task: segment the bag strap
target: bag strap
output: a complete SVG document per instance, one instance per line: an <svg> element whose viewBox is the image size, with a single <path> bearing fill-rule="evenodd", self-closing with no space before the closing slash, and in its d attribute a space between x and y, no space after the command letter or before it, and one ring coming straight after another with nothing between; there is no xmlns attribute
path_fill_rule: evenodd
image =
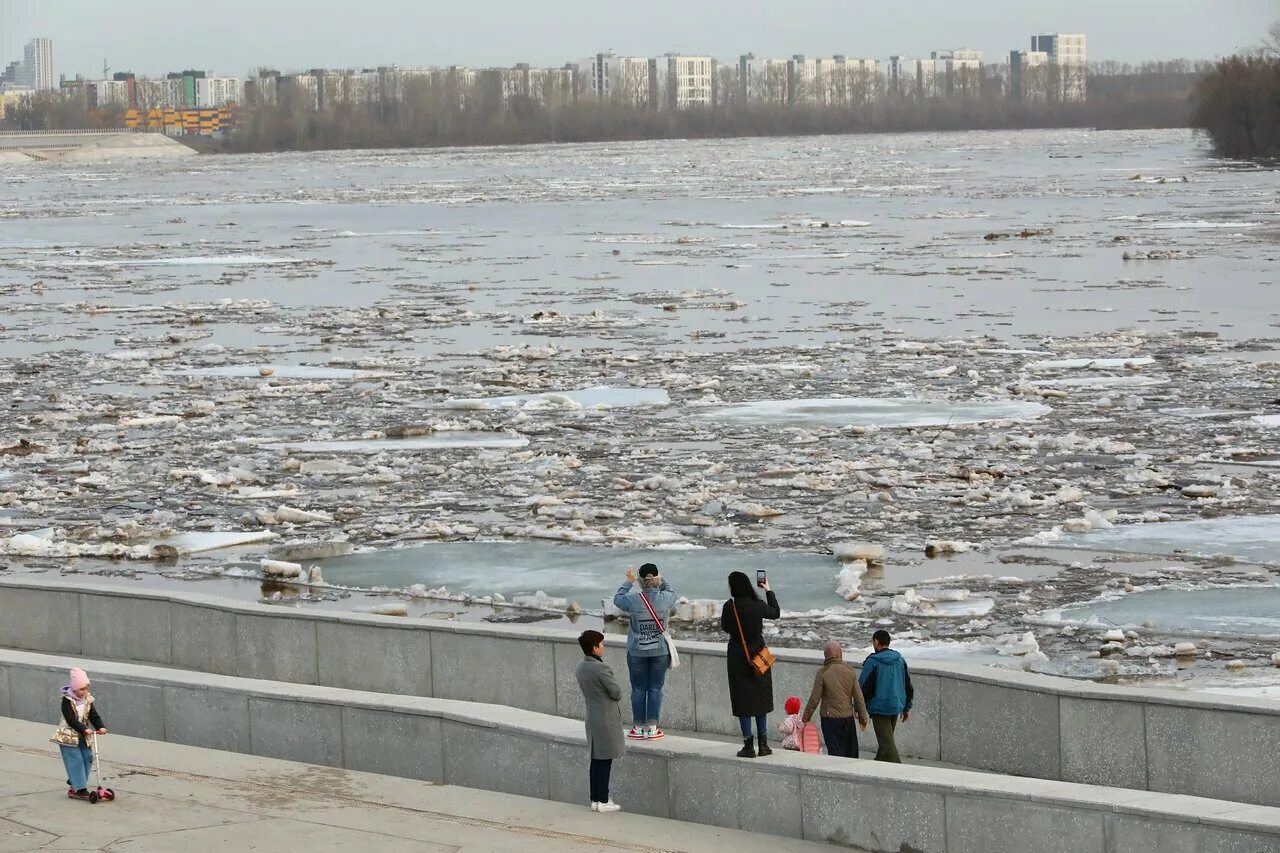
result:
<svg viewBox="0 0 1280 853"><path fill-rule="evenodd" d="M651 617L658 626L660 633L665 633L666 629L662 621L658 616L651 603L642 590L639 594L642 602L643 602Z"/></svg>
<svg viewBox="0 0 1280 853"><path fill-rule="evenodd" d="M745 639L745 634L743 630L742 625L736 604L736 600L731 599L731 603L734 611L735 619L737 625L745 656L750 664L752 658Z"/></svg>

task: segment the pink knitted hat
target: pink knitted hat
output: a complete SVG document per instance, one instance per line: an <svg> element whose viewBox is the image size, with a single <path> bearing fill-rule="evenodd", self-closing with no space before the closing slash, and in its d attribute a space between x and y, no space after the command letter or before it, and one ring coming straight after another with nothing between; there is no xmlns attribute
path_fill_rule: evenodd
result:
<svg viewBox="0 0 1280 853"><path fill-rule="evenodd" d="M77 668L73 668L70 672L70 685L73 690L89 686L90 682L88 675L83 669Z"/></svg>

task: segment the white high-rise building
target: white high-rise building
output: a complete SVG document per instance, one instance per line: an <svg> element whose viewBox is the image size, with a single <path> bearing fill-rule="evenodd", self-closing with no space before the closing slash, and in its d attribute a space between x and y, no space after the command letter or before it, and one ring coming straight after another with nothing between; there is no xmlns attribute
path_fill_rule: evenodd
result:
<svg viewBox="0 0 1280 853"><path fill-rule="evenodd" d="M1031 36L1031 51L1046 53L1049 58L1050 96L1061 101L1081 101L1087 97L1087 54L1085 33L1057 33Z"/></svg>
<svg viewBox="0 0 1280 853"><path fill-rule="evenodd" d="M213 108L222 107L232 103L240 103L243 99L243 83L240 79L232 77L205 77L195 79L195 107L200 108Z"/></svg>
<svg viewBox="0 0 1280 853"><path fill-rule="evenodd" d="M116 106L126 109L130 107L130 86L128 80L104 80L92 83L96 94L96 100L99 107Z"/></svg>
<svg viewBox="0 0 1280 853"><path fill-rule="evenodd" d="M868 59L852 59L837 54L829 60L823 60L820 100L823 104L835 106L857 106L873 102L879 93L879 73L877 60Z"/></svg>
<svg viewBox="0 0 1280 853"><path fill-rule="evenodd" d="M1010 77L1011 93L1016 99L1034 102L1042 102L1048 99L1049 85L1049 54L1044 51L1011 51L1010 58Z"/></svg>
<svg viewBox="0 0 1280 853"><path fill-rule="evenodd" d="M738 83L743 103L760 104L787 105L789 97L789 60L778 58L757 57L753 54L746 54L739 57Z"/></svg>
<svg viewBox="0 0 1280 853"><path fill-rule="evenodd" d="M24 57L20 70L21 79L19 83L37 91L55 90L58 86L54 74L52 41L47 38L36 38L29 42L24 48Z"/></svg>
<svg viewBox="0 0 1280 853"><path fill-rule="evenodd" d="M982 52L965 49L932 52L933 69L934 95L940 97L975 97L981 93Z"/></svg>
<svg viewBox="0 0 1280 853"><path fill-rule="evenodd" d="M650 63L647 57L620 57L611 52L595 54L589 61L590 91L595 98L631 107L644 107L649 105L650 89Z"/></svg>
<svg viewBox="0 0 1280 853"><path fill-rule="evenodd" d="M694 108L708 108L714 105L714 83L716 71L716 62L711 56L691 56L672 53L650 60L650 103L660 109L684 110Z"/></svg>
<svg viewBox="0 0 1280 853"><path fill-rule="evenodd" d="M808 58L803 55L795 55L788 62L788 103L794 104L817 105L821 103L823 68L822 60Z"/></svg>
<svg viewBox="0 0 1280 853"><path fill-rule="evenodd" d="M935 96L935 62L931 60L911 59L898 55L890 56L886 69L886 90L901 97L931 97Z"/></svg>

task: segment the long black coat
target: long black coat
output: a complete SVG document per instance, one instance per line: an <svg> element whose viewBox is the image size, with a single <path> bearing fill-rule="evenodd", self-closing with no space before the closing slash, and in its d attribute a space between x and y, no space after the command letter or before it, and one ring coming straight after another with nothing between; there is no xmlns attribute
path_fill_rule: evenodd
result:
<svg viewBox="0 0 1280 853"><path fill-rule="evenodd" d="M772 671L757 677L744 652L733 610L734 599L729 599L722 607L721 627L730 636L727 645L727 670L732 712L734 716L758 716L770 713L774 710L772 687ZM755 597L735 599L747 645L753 655L765 645L763 638L763 623L765 619L779 619L780 608L774 592L768 591L767 603Z"/></svg>

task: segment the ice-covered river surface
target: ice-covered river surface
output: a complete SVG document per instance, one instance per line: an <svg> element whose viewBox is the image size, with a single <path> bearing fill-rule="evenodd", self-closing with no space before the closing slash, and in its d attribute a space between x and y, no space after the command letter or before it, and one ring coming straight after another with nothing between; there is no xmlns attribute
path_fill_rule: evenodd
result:
<svg viewBox="0 0 1280 853"><path fill-rule="evenodd" d="M1244 662L1251 689L1266 689L1280 640L1232 600L1271 601L1280 542L1280 173L1213 159L1190 132L1040 132L803 138L197 158L178 164L0 167L0 388L7 404L0 439L0 563L8 572L206 589L302 607L404 606L409 616L595 623L628 562L658 561L687 596L680 633L718 637L711 604L728 569L766 567L786 609L775 645L813 645L830 636L864 645L871 629L887 625L917 657L987 661L1091 677L1160 678L1233 690L1225 662ZM267 556L321 571L310 586L261 574ZM194 535L213 531L270 534L258 543Z"/></svg>

